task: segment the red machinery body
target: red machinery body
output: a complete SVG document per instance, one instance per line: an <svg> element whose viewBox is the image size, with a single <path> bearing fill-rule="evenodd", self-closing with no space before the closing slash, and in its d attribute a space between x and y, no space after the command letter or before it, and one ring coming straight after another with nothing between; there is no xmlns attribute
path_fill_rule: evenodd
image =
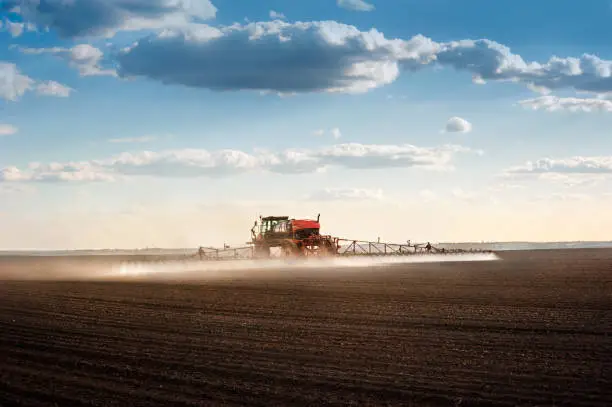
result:
<svg viewBox="0 0 612 407"><path fill-rule="evenodd" d="M314 229L319 230L320 228L320 224L318 221L310 220L291 220L292 229L295 231L295 230L306 229Z"/></svg>
<svg viewBox="0 0 612 407"><path fill-rule="evenodd" d="M260 223L256 222L251 230L253 243L256 257L269 257L271 248L276 247L280 247L282 256L332 256L337 255L338 247L338 239L330 236L320 234L320 229L319 216L317 220L303 219L290 219L286 216L270 216L266 217L260 217ZM257 232L254 230L258 228Z"/></svg>

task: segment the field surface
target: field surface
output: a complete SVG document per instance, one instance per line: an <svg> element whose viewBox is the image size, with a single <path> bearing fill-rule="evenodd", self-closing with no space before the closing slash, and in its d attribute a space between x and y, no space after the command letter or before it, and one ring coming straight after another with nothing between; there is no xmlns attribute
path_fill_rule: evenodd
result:
<svg viewBox="0 0 612 407"><path fill-rule="evenodd" d="M531 406L612 406L612 249L502 252L502 261L397 265L340 272L331 269L313 276L276 273L265 278L218 279L196 281L146 281L145 277L129 281L35 281L49 270L57 270L70 264L73 270L105 265L113 259L0 258L0 373L0 406L184 406L217 405L281 406L302 405Z"/></svg>

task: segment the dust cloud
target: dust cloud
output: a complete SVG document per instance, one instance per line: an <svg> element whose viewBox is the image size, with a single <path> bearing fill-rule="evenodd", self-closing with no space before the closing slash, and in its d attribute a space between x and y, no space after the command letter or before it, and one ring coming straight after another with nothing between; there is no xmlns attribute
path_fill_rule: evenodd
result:
<svg viewBox="0 0 612 407"><path fill-rule="evenodd" d="M344 273L363 273L374 272L388 266L415 263L427 263L489 261L500 260L495 254L479 254L468 253L464 254L393 256L362 256L354 257L294 259L283 258L264 260L238 260L200 261L196 260L172 261L123 261L110 259L105 256L85 256L79 259L58 257L52 258L25 257L18 259L0 259L0 280L75 281L172 281L198 281L232 279L282 278L294 276L311 276L340 275Z"/></svg>
<svg viewBox="0 0 612 407"><path fill-rule="evenodd" d="M141 263L117 265L102 277L107 279L128 278L137 278L149 280L185 279L196 280L221 279L245 279L263 277L315 276L323 274L327 275L332 271L336 274L355 272L365 273L364 269L378 268L391 265L416 263L487 261L500 260L495 254L461 254L457 255L392 256L373 256L301 260L295 259L247 260L231 260L187 263L183 262L171 262L156 264Z"/></svg>

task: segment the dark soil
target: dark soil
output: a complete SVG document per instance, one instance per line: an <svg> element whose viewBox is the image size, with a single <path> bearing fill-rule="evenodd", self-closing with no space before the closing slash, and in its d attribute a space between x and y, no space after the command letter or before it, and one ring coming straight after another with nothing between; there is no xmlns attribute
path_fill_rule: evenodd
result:
<svg viewBox="0 0 612 407"><path fill-rule="evenodd" d="M502 253L503 261L403 265L328 276L284 278L188 283L130 281L126 282L15 281L15 260L27 268L27 260L0 259L0 269L10 270L12 281L0 281L0 406L155 406L222 405L276 406L311 405L522 406L612 406L612 249Z"/></svg>

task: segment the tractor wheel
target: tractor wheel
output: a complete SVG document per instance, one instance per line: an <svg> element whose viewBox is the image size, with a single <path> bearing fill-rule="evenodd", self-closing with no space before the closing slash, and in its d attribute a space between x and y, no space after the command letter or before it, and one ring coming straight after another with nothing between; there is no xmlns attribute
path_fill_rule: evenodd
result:
<svg viewBox="0 0 612 407"><path fill-rule="evenodd" d="M259 244L255 246L255 248L254 252L255 258L269 258L270 256L270 249L267 245L263 244Z"/></svg>
<svg viewBox="0 0 612 407"><path fill-rule="evenodd" d="M323 240L321 243L320 249L320 255L323 257L331 257L335 255L336 251L334 245L331 241L327 240Z"/></svg>
<svg viewBox="0 0 612 407"><path fill-rule="evenodd" d="M281 248L283 257L297 257L302 255L302 253L300 249L296 243L292 241L288 240L282 243Z"/></svg>

